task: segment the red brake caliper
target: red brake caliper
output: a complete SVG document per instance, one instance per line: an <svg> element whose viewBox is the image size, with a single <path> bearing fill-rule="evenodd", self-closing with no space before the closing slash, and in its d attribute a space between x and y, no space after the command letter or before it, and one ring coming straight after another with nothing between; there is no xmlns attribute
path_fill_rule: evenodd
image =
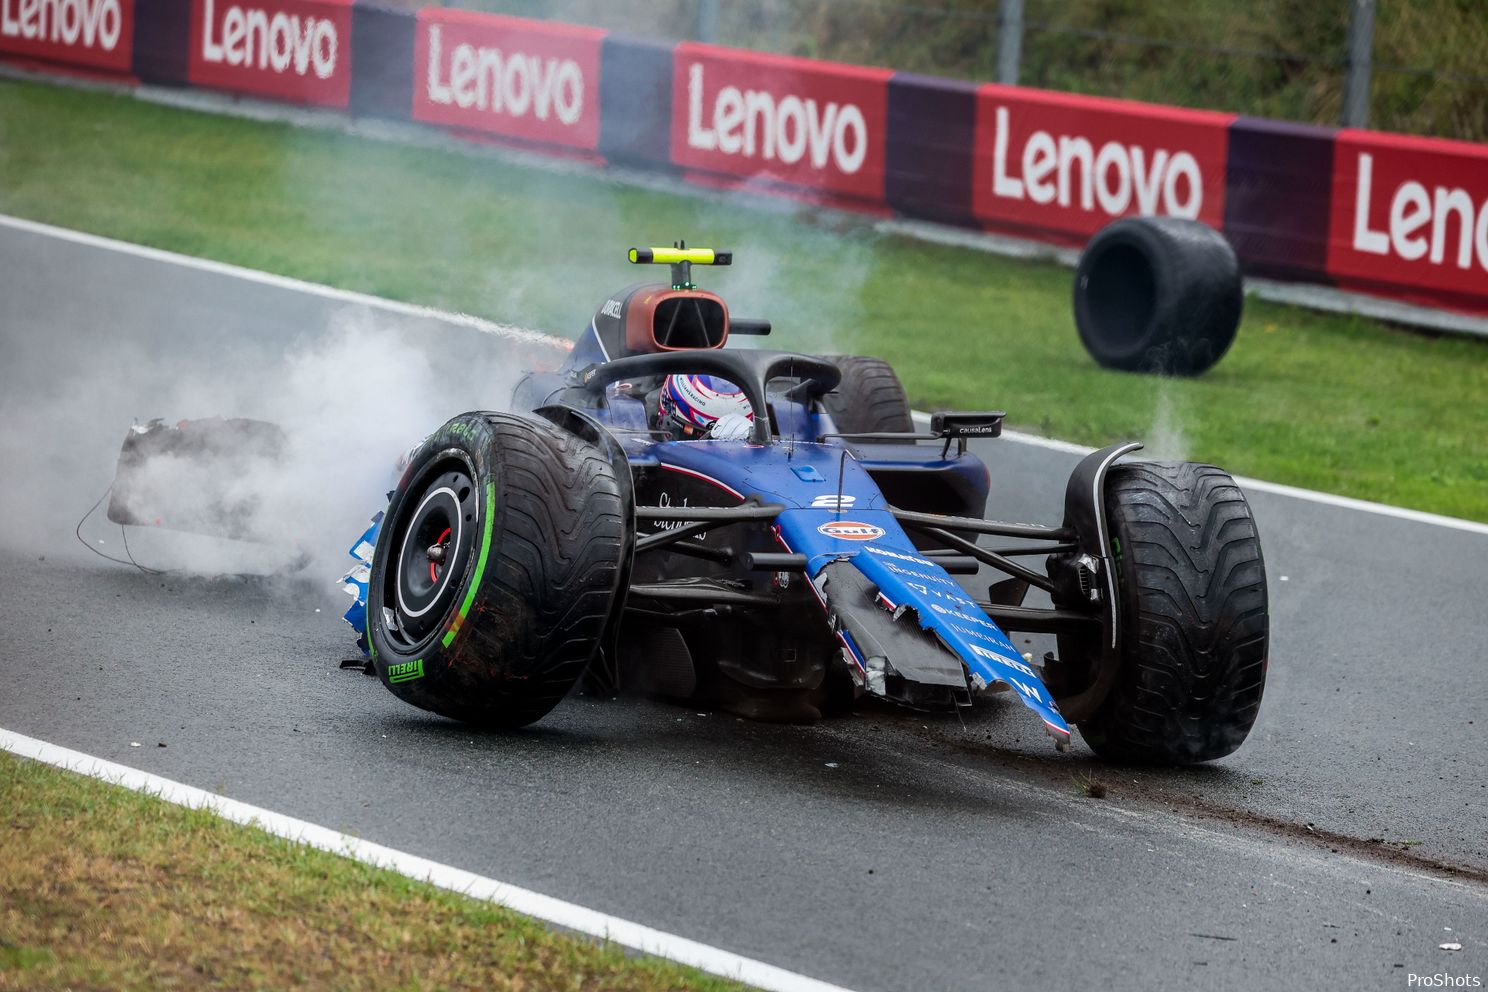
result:
<svg viewBox="0 0 1488 992"><path fill-rule="evenodd" d="M436 540L436 546L445 547L451 533L451 528L447 527ZM437 583L438 579L438 566L435 561L430 561L429 566L430 570L431 582Z"/></svg>

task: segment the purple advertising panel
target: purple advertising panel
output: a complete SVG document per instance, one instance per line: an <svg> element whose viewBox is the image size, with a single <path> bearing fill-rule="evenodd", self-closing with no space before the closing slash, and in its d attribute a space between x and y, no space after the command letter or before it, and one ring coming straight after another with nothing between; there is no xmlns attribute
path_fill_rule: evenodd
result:
<svg viewBox="0 0 1488 992"><path fill-rule="evenodd" d="M1231 125L1223 231L1248 271L1325 279L1333 174L1334 130L1326 128L1242 116Z"/></svg>
<svg viewBox="0 0 1488 992"><path fill-rule="evenodd" d="M611 34L605 37L601 51L600 122L599 151L611 161L668 171L672 168L670 160L672 115L673 46L665 43Z"/></svg>
<svg viewBox="0 0 1488 992"><path fill-rule="evenodd" d="M897 211L913 216L966 224L973 223L972 185L977 118L977 84L908 73L898 73L889 80L885 177L886 199Z"/></svg>

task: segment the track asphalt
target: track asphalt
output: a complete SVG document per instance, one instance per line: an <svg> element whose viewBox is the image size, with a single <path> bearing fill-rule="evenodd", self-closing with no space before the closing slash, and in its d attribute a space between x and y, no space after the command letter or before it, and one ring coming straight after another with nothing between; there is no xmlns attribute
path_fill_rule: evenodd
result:
<svg viewBox="0 0 1488 992"><path fill-rule="evenodd" d="M346 598L320 573L283 579L144 574L88 556L70 531L105 486L130 419L204 414L156 408L179 373L222 388L359 303L0 224L0 532L1 726L847 986L865 989L1407 987L1407 975L1488 973L1488 780L1483 680L1488 537L1264 493L1251 494L1268 563L1274 636L1267 696L1253 737L1231 758L1186 772L1110 768L1082 748L1060 756L1021 706L995 698L963 722L876 709L806 727L766 726L645 700L572 697L534 728L512 735L480 734L404 706L372 680L337 665L356 651L338 617ZM993 469L992 516L1053 521L1073 454L1003 440L978 446ZM467 369L460 349L499 350L509 343L429 317L379 315L443 355L441 369ZM115 554L118 531L95 517L83 533ZM1079 785L1093 778L1108 786L1106 799L1089 799Z"/></svg>

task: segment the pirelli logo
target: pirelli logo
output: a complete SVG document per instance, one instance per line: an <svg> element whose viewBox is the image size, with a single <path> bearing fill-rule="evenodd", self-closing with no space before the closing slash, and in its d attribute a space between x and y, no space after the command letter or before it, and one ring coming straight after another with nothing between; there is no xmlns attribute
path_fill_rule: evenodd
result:
<svg viewBox="0 0 1488 992"><path fill-rule="evenodd" d="M415 680L423 677L424 673L422 659L410 662L393 664L388 667L388 683L400 683Z"/></svg>

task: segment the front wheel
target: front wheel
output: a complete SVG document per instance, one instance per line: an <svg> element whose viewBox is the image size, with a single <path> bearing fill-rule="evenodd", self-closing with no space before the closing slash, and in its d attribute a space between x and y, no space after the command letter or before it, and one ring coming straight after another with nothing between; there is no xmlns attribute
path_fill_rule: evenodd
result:
<svg viewBox="0 0 1488 992"><path fill-rule="evenodd" d="M1105 497L1118 581L1123 636L1116 682L1093 716L1077 724L1082 736L1098 755L1118 762L1186 764L1216 759L1232 752L1244 741L1256 719L1266 677L1269 622L1266 579L1258 534L1248 503L1235 481L1219 468L1201 464L1140 462L1115 466L1108 474Z"/></svg>
<svg viewBox="0 0 1488 992"><path fill-rule="evenodd" d="M368 586L367 629L375 671L393 693L413 705L453 718L494 727L517 728L543 717L570 689L593 657L617 601L628 549L629 508L613 467L596 447L548 423L501 413L467 413L448 422L417 449L390 503L379 534Z"/></svg>

